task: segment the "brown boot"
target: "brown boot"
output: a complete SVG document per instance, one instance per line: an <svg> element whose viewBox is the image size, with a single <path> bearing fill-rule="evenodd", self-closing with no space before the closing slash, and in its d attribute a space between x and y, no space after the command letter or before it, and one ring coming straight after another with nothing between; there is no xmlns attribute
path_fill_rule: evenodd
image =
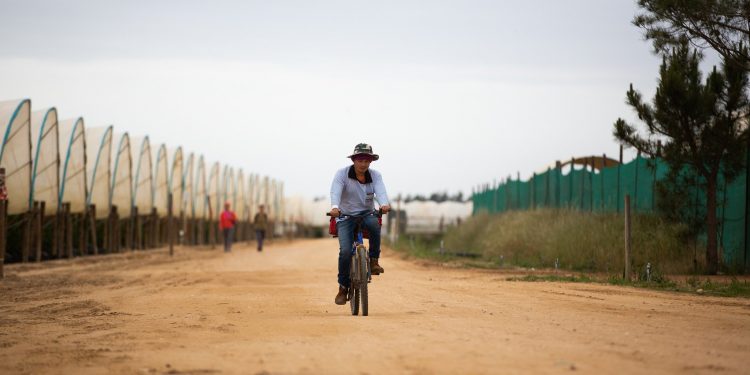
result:
<svg viewBox="0 0 750 375"><path fill-rule="evenodd" d="M338 293L335 298L335 303L338 305L344 305L346 304L347 296L347 289L340 286L339 285L339 289Z"/></svg>
<svg viewBox="0 0 750 375"><path fill-rule="evenodd" d="M370 265L371 273L374 275L378 275L382 273L384 273L384 269L378 264L378 258L371 258L370 261Z"/></svg>

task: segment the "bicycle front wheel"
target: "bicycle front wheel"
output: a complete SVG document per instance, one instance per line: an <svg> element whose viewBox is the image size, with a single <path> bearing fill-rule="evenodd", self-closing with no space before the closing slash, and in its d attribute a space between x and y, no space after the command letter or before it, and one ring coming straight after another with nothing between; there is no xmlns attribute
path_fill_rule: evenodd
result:
<svg viewBox="0 0 750 375"><path fill-rule="evenodd" d="M356 289L353 289L353 295L350 301L352 315L356 316L359 312L360 295L360 291L358 288L354 288Z"/></svg>
<svg viewBox="0 0 750 375"><path fill-rule="evenodd" d="M360 284L360 295L362 307L362 316L368 316L368 269L369 265L365 247L357 248L359 257L359 265L360 275L362 275L362 281Z"/></svg>
<svg viewBox="0 0 750 375"><path fill-rule="evenodd" d="M359 256L359 253L355 251L351 258L350 267L350 304L352 315L358 315L359 311L360 296L359 289L360 272L358 256Z"/></svg>

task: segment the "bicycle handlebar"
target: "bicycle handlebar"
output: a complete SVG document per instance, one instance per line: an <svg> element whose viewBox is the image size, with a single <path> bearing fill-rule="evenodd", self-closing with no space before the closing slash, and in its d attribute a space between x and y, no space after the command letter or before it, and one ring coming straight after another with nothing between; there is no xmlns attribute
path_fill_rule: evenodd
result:
<svg viewBox="0 0 750 375"><path fill-rule="evenodd" d="M377 209L379 210L372 210L368 212L363 214L355 215L340 213L338 217L341 218L353 217L354 218L364 217L372 215L379 217L382 217L383 213L382 208ZM332 216L329 211L328 213L327 211L326 216Z"/></svg>

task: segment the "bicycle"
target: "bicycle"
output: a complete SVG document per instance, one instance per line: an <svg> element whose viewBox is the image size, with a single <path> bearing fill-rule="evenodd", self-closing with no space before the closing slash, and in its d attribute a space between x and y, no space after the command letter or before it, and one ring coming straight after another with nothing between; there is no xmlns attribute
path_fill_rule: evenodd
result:
<svg viewBox="0 0 750 375"><path fill-rule="evenodd" d="M369 216L381 217L383 213L379 210L374 210L358 215L340 214L338 218L356 220L355 239L352 245L350 268L350 280L351 282L347 296L347 301L350 301L352 315L358 315L361 302L362 312L362 316L368 316L368 283L372 281L372 276L370 268L370 260L368 251L363 242L364 237L362 229L364 219ZM329 212L326 216L331 216Z"/></svg>

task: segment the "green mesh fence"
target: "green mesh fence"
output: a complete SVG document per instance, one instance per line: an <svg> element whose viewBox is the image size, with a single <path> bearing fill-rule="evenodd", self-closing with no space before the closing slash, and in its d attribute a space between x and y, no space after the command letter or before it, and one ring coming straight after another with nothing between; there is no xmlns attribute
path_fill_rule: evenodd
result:
<svg viewBox="0 0 750 375"><path fill-rule="evenodd" d="M510 180L496 186L484 185L473 197L474 213L482 212L499 213L509 210L525 210L539 208L565 208L595 212L615 212L619 213L624 211L624 196L630 194L633 212L655 212L657 205L656 182L665 177L668 171L667 164L658 159L639 157L630 162L596 171L588 168L573 169L564 174L561 168L551 168L543 173L534 175L527 181ZM732 266L747 269L749 248L746 234L750 228L746 215L747 209L747 179L744 173L731 183L720 180L717 202L717 213L720 224L719 237L723 263ZM685 202L686 205L699 209L705 207L705 194L693 188L691 202Z"/></svg>

